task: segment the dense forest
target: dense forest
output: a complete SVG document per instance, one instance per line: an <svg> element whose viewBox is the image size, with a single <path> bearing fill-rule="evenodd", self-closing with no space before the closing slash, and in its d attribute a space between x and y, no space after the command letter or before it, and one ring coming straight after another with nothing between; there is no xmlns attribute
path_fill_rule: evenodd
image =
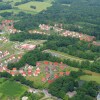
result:
<svg viewBox="0 0 100 100"><path fill-rule="evenodd" d="M4 3L0 3L0 10L3 10L12 9L12 6L10 4Z"/></svg>
<svg viewBox="0 0 100 100"><path fill-rule="evenodd" d="M100 6L100 1L96 0L83 0L85 1L81 0L55 0L55 1L52 6L48 8L48 9L41 12L33 16L30 16L26 18L27 17L23 17L19 22L15 23L15 27L22 30L35 29L33 28L39 27L37 26L41 23L52 24L50 25L57 23L61 23L63 24L63 28L68 29L74 31L85 33L91 35L93 35L97 37L97 39L100 39L100 35L98 34L100 34L99 29L100 31L100 10L99 12L100 7L99 4ZM29 26L31 27L26 27Z"/></svg>

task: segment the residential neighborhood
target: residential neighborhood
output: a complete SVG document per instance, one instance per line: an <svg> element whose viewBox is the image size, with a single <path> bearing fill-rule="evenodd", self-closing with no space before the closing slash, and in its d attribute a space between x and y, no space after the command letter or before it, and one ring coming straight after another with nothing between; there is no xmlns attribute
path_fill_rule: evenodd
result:
<svg viewBox="0 0 100 100"><path fill-rule="evenodd" d="M100 100L100 0L0 0L0 100Z"/></svg>

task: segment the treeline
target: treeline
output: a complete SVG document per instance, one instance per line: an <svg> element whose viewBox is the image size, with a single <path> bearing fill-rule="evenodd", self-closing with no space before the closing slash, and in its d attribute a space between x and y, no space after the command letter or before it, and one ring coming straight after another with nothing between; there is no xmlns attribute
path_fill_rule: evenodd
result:
<svg viewBox="0 0 100 100"><path fill-rule="evenodd" d="M33 81L27 80L26 81L26 77L25 79L22 75L19 75L12 77L12 75L6 72L0 72L0 78L6 78L12 81L16 81L20 82L20 83L28 86L33 88L34 86L34 85Z"/></svg>
<svg viewBox="0 0 100 100"><path fill-rule="evenodd" d="M8 68L11 69L15 67L18 69L24 66L25 66L26 63L30 65L35 66L37 61L42 61L46 60L55 62L59 62L62 61L58 58L50 56L52 55L48 53L43 53L40 49L36 49L34 50L33 50L29 52L28 52L24 55L23 56L21 60L19 62L15 63L10 63L8 64Z"/></svg>
<svg viewBox="0 0 100 100"><path fill-rule="evenodd" d="M12 8L11 4L3 3L1 3L0 6L0 10L3 10L12 9Z"/></svg>
<svg viewBox="0 0 100 100"><path fill-rule="evenodd" d="M94 100L94 97L95 99L99 91L99 84L98 84L95 82L89 81L91 82L89 82L78 80L78 76L79 78L80 74L84 74L80 71L79 72L71 72L70 76L64 76L57 79L52 83L49 85L49 89L50 95L51 93L54 97L55 96L59 98L62 98L64 100L82 100L80 99L85 100ZM65 94L68 92L74 92L72 91L76 91L76 93L74 97L70 98L67 98L69 97ZM76 79L75 77L73 77L72 73L74 73L76 75L77 75Z"/></svg>
<svg viewBox="0 0 100 100"><path fill-rule="evenodd" d="M37 61L42 61L47 60L53 62L60 62L58 63L63 62L65 64L69 65L70 66L80 68L89 70L100 73L100 61L95 61L92 63L88 61L86 61L78 62L73 60L73 61L69 59L65 59L63 60L57 57L50 55L52 54L41 52L44 50L43 46L42 48L33 50L28 52L25 54L23 56L19 62L14 63L10 63L8 64L8 68L11 69L16 67L18 69L24 66L25 66L26 63L30 65L35 66Z"/></svg>
<svg viewBox="0 0 100 100"><path fill-rule="evenodd" d="M15 5L16 6L27 3L31 1L34 1L32 0L21 0L21 2L16 2Z"/></svg>
<svg viewBox="0 0 100 100"><path fill-rule="evenodd" d="M47 36L49 35L35 34L31 34L23 32L19 33L13 34L10 35L10 40L13 41L18 41L22 42L27 39L36 39L45 40L49 40L43 45L45 45L45 49L50 49L66 53L70 55L76 56L77 57L86 59L91 60L95 60L99 58L100 56L100 48L99 46L95 46L91 43L90 43L83 41L79 41L81 40L73 38L69 37L66 37L53 34L55 35L53 35Z"/></svg>
<svg viewBox="0 0 100 100"><path fill-rule="evenodd" d="M91 43L85 42L86 41L81 41L77 39L68 37L63 37L55 35L51 35L53 36L49 36L48 39L48 40L45 44L48 50L49 49L50 49L66 53L70 55L76 56L77 57L86 59L90 60L94 60L98 58L99 56L100 58L100 47L99 46L95 46Z"/></svg>
<svg viewBox="0 0 100 100"><path fill-rule="evenodd" d="M12 16L13 12L4 12L0 13L1 16L6 18Z"/></svg>
<svg viewBox="0 0 100 100"><path fill-rule="evenodd" d="M21 100L23 96L27 96L29 100L39 100L43 98L44 96L44 94L42 93L36 94L38 93L31 93L26 91L20 98L20 100Z"/></svg>
<svg viewBox="0 0 100 100"><path fill-rule="evenodd" d="M46 40L48 36L47 35L37 34L30 34L27 32L19 32L21 33L11 34L10 37L10 41L18 41L23 42L23 41L28 39L32 39L39 40L37 39Z"/></svg>

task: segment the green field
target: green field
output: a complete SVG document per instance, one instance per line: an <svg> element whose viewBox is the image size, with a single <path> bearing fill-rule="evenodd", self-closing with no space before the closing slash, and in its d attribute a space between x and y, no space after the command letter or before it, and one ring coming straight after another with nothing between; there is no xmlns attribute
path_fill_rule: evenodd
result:
<svg viewBox="0 0 100 100"><path fill-rule="evenodd" d="M81 80L90 81L95 81L100 84L100 74L99 76L93 75L84 75L80 77Z"/></svg>
<svg viewBox="0 0 100 100"><path fill-rule="evenodd" d="M52 6L51 2L53 1L49 0L45 0L44 2L39 2L33 1L23 4L16 6L15 5L16 2L20 2L22 0L2 0L5 2L10 1L11 3L10 4L12 5L13 9L3 10L0 11L0 13L6 12L10 12L19 13L21 11L28 12L26 13L36 14L41 11L44 10L45 10L49 7ZM33 9L29 6L36 6L36 9Z"/></svg>
<svg viewBox="0 0 100 100"><path fill-rule="evenodd" d="M0 84L1 84L6 80L4 78L0 78Z"/></svg>
<svg viewBox="0 0 100 100"><path fill-rule="evenodd" d="M25 4L19 5L18 8L22 10L31 11L39 12L43 10L46 10L46 8L52 6L50 3L44 2L37 2L33 1L35 2L30 2ZM32 6L36 6L36 9L33 9L29 7Z"/></svg>
<svg viewBox="0 0 100 100"><path fill-rule="evenodd" d="M2 99L0 99L1 100L9 100L6 98L17 98L19 100L20 96L27 90L27 88L18 83L17 83L13 81L8 81L4 82L4 83L0 85L0 94L4 95L2 97Z"/></svg>
<svg viewBox="0 0 100 100"><path fill-rule="evenodd" d="M44 52L50 53L55 56L60 57L64 59L68 59L72 60L79 61L79 62L87 60L88 59L85 59L73 56L66 53L58 52L60 51L50 50L45 50ZM92 61L88 60L91 62L94 62Z"/></svg>

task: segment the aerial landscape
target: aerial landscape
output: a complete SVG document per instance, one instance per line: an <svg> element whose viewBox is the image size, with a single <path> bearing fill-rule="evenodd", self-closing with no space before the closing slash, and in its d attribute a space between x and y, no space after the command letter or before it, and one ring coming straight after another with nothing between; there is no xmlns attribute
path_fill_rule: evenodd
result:
<svg viewBox="0 0 100 100"><path fill-rule="evenodd" d="M100 100L100 0L0 0L0 100Z"/></svg>

